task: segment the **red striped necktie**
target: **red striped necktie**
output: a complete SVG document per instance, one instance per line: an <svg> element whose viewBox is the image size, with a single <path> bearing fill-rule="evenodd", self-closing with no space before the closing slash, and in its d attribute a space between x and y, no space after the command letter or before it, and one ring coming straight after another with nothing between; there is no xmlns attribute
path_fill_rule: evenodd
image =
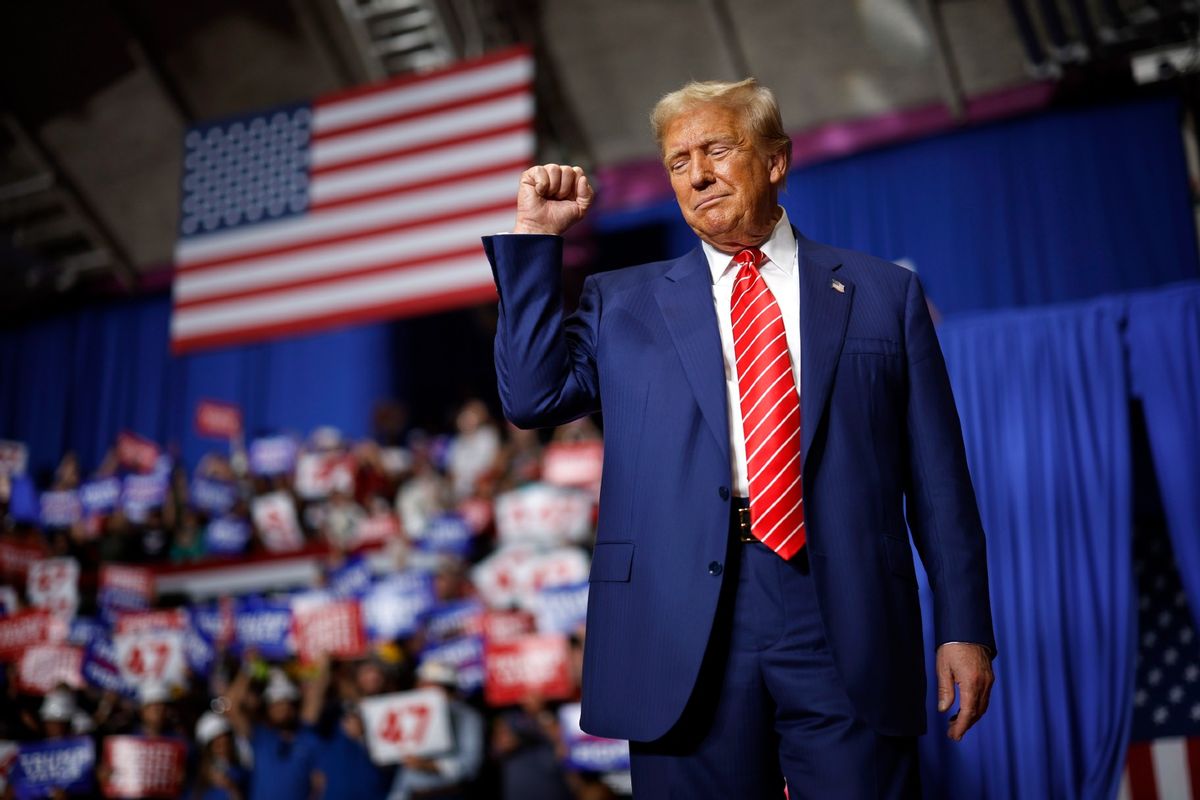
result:
<svg viewBox="0 0 1200 800"><path fill-rule="evenodd" d="M733 259L739 267L732 295L731 314L745 444L752 534L786 560L791 558L805 543L803 495L801 476L801 409L780 309L758 269L764 254L756 247L740 250Z"/></svg>

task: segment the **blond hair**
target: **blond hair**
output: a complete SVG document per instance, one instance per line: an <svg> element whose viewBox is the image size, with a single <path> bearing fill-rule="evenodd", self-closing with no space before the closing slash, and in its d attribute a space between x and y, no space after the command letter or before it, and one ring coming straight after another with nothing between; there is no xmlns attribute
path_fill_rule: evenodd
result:
<svg viewBox="0 0 1200 800"><path fill-rule="evenodd" d="M758 149L766 155L784 150L790 166L793 142L784 130L779 108L772 91L751 78L735 82L709 81L693 81L678 89L663 96L654 107L650 115L651 127L661 153L666 129L677 117L700 106L711 105L721 106L744 116L747 128L755 138Z"/></svg>

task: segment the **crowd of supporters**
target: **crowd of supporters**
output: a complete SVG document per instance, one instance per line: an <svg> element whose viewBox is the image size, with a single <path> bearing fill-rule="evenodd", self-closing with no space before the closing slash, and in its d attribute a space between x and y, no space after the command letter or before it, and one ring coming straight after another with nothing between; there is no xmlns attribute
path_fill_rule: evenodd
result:
<svg viewBox="0 0 1200 800"><path fill-rule="evenodd" d="M190 469L156 444L127 432L99 465L83 465L69 452L44 481L24 469L20 443L5 442L0 458L0 656L8 699L0 715L0 767L6 796L176 796L202 798L605 798L628 793L627 747L578 731L578 689L582 658L588 556L598 499L599 432L585 419L544 436L499 425L478 400L459 410L454 432L351 441L329 427L298 437L232 438Z"/></svg>

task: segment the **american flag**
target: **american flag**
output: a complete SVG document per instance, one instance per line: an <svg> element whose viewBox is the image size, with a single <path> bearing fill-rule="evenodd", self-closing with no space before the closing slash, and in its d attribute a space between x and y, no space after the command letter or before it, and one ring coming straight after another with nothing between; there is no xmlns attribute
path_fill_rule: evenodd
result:
<svg viewBox="0 0 1200 800"><path fill-rule="evenodd" d="M1159 524L1140 529L1134 545L1134 559L1138 588L1138 658L1135 689L1132 739L1118 797L1122 800L1200 800L1200 643L1196 635L1192 612L1183 589L1165 529Z"/></svg>
<svg viewBox="0 0 1200 800"><path fill-rule="evenodd" d="M487 301L497 296L478 237L511 228L518 176L533 157L533 59L525 48L504 51L440 71L319 98L315 101L193 127L185 135L184 176L171 327L174 352L308 332L338 325L416 314Z"/></svg>

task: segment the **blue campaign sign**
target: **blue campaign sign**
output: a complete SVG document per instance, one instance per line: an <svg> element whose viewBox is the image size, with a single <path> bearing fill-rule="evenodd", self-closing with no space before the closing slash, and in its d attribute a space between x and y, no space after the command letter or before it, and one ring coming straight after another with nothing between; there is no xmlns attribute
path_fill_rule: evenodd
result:
<svg viewBox="0 0 1200 800"><path fill-rule="evenodd" d="M127 682L121 673L116 649L108 635L95 639L85 650L81 670L84 680L90 685L102 691L111 691L128 697L135 695L135 688Z"/></svg>
<svg viewBox="0 0 1200 800"><path fill-rule="evenodd" d="M464 557L469 554L474 530L460 514L451 512L438 515L430 520L417 541L418 549L427 552L445 553Z"/></svg>
<svg viewBox="0 0 1200 800"><path fill-rule="evenodd" d="M486 608L479 600L464 600L437 604L424 615L421 621L428 641L432 643L439 643L466 635L482 633L483 618Z"/></svg>
<svg viewBox="0 0 1200 800"><path fill-rule="evenodd" d="M297 442L289 436L275 436L257 439L251 442L248 455L251 472L257 476L273 476L291 473L295 466L298 449Z"/></svg>
<svg viewBox="0 0 1200 800"><path fill-rule="evenodd" d="M238 599L234 613L234 638L232 650L238 654L247 649L255 649L264 659L281 660L290 657L293 651L291 634L292 612L290 603L286 600L269 600L251 597Z"/></svg>
<svg viewBox="0 0 1200 800"><path fill-rule="evenodd" d="M212 644L218 642L227 635L226 626L229 621L219 602L215 602L205 605L193 605L188 608L189 625Z"/></svg>
<svg viewBox="0 0 1200 800"><path fill-rule="evenodd" d="M93 618L79 616L72 619L67 640L69 644L85 647L92 645L96 641L108 636L108 627L100 621Z"/></svg>
<svg viewBox="0 0 1200 800"><path fill-rule="evenodd" d="M127 515L134 519L140 519L147 509L164 505L168 484L168 475L155 472L146 475L130 474L125 476L122 489L121 504Z"/></svg>
<svg viewBox="0 0 1200 800"><path fill-rule="evenodd" d="M560 706L559 715L561 736L567 752L564 765L573 770L602 773L626 771L630 768L628 741L607 739L589 735L579 728L580 706L577 702Z"/></svg>
<svg viewBox="0 0 1200 800"><path fill-rule="evenodd" d="M544 588L536 595L534 608L538 632L571 634L585 623L588 597L588 581L583 581L578 583Z"/></svg>
<svg viewBox="0 0 1200 800"><path fill-rule="evenodd" d="M340 597L360 597L366 593L372 585L373 577L369 563L363 556L353 556L348 558L339 566L328 571L326 577L327 587L336 595Z"/></svg>
<svg viewBox="0 0 1200 800"><path fill-rule="evenodd" d="M219 516L227 513L232 509L236 502L238 494L236 485L227 482L196 476L192 481L190 493L190 500L193 507L212 516Z"/></svg>
<svg viewBox="0 0 1200 800"><path fill-rule="evenodd" d="M18 799L47 797L56 789L61 789L68 793L80 793L89 791L94 784L95 761L95 748L92 739L87 736L65 739L25 743L20 746L12 766L9 778Z"/></svg>
<svg viewBox="0 0 1200 800"><path fill-rule="evenodd" d="M81 518L81 509L78 494L74 491L48 491L41 494L41 522L43 526L59 528L69 527Z"/></svg>
<svg viewBox="0 0 1200 800"><path fill-rule="evenodd" d="M476 634L455 639L425 648L420 655L419 662L434 661L454 666L457 671L457 684L459 689L467 695L482 689L485 679L484 640L482 635Z"/></svg>
<svg viewBox="0 0 1200 800"><path fill-rule="evenodd" d="M205 545L207 553L217 555L236 555L244 552L250 540L252 532L248 522L238 517L220 517L211 521L206 528L205 537Z"/></svg>
<svg viewBox="0 0 1200 800"><path fill-rule="evenodd" d="M183 635L184 654L189 668L193 674L208 679L216 659L216 650L213 644L199 631L190 625Z"/></svg>
<svg viewBox="0 0 1200 800"><path fill-rule="evenodd" d="M408 572L395 575L377 583L364 595L361 602L363 619L370 641L390 641L411 635L416 632L419 619L435 602L432 578L428 573Z"/></svg>
<svg viewBox="0 0 1200 800"><path fill-rule="evenodd" d="M81 484L78 492L83 511L88 516L108 514L115 510L119 503L121 494L121 482L119 478L113 476L92 480Z"/></svg>

